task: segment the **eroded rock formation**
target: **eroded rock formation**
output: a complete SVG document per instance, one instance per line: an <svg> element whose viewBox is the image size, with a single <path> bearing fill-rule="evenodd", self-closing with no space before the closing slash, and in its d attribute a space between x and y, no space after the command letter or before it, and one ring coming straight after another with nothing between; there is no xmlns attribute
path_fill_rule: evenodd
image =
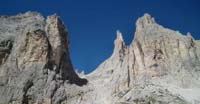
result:
<svg viewBox="0 0 200 104"><path fill-rule="evenodd" d="M103 62L95 71L88 75L88 78L91 84L95 87L96 91L96 96L95 100L99 102L103 102L105 104L171 104L196 104L200 103L199 101L200 87L199 79L200 75L200 67L199 54L200 52L199 41L194 40L194 39L189 32L187 35L182 35L181 33L165 28L160 25L156 23L155 19L148 14L144 14L144 16L138 19L136 23L136 30L134 38L130 45L126 46L123 40L122 34L117 30L117 37L114 43L115 47L113 53L110 58Z"/></svg>
<svg viewBox="0 0 200 104"><path fill-rule="evenodd" d="M69 56L69 46L68 33L64 25L57 15L48 16L46 21L40 14L33 12L27 12L27 13L9 17L5 16L0 17L0 26L1 48L0 53L1 51L0 81L0 104L58 104L62 102L67 98L66 94L67 92L64 86L74 84L78 86L81 86L87 83L87 80L79 78L77 74L74 71Z"/></svg>
<svg viewBox="0 0 200 104"><path fill-rule="evenodd" d="M68 33L63 23L57 15L48 16L46 20L39 13L31 12L14 16L1 16L0 19L0 88L0 104L200 104L200 42L194 39L190 33L183 35L177 31L174 31L160 26L148 13L138 19L136 23L136 30L134 38L130 45L126 45L121 32L117 30L117 37L114 42L114 46L113 54L106 60L93 72L87 75L80 74L82 78L79 77L74 70L70 60L69 49L69 42Z"/></svg>

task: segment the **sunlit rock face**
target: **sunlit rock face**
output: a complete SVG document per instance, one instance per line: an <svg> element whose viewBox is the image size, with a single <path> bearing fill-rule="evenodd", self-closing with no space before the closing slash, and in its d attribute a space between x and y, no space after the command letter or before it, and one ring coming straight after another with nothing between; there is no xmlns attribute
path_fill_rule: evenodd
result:
<svg viewBox="0 0 200 104"><path fill-rule="evenodd" d="M177 31L174 31L163 27L156 22L154 18L147 14L139 18L136 23L136 30L133 41L129 46L125 44L122 33L118 30L116 32L117 35L114 41L114 47L112 55L106 60L95 70L91 73L87 75L80 73L76 73L73 68L70 58L69 49L69 43L68 32L60 18L56 15L48 16L46 19L38 13L32 12L27 12L27 13L14 16L1 16L0 19L0 88L0 104L200 104L200 41L194 39L190 33L183 35ZM79 74L83 78L78 77Z"/></svg>
<svg viewBox="0 0 200 104"><path fill-rule="evenodd" d="M200 59L199 42L194 39L190 33L183 35L177 31L175 31L165 28L160 25L156 23L155 19L148 14L145 14L137 20L136 25L136 30L134 38L131 44L127 46L125 44L122 37L122 33L117 30L117 37L114 43L115 47L113 53L110 58L103 62L95 71L88 75L90 81L98 91L96 93L97 98L102 98L100 99L95 99L100 102L104 100L104 104L113 104L117 103L122 104L175 104L188 104L192 103L194 104L199 103L200 85Z"/></svg>

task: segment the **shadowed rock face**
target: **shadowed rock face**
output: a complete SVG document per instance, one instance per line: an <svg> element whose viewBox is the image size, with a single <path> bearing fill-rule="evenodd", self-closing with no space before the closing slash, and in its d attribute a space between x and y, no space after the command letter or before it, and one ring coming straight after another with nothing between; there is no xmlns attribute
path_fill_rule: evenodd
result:
<svg viewBox="0 0 200 104"><path fill-rule="evenodd" d="M75 72L70 60L69 49L69 42L68 33L64 25L57 15L48 16L46 20L38 13L32 12L27 12L27 13L14 16L1 16L0 19L0 88L0 104L200 104L200 42L194 39L190 33L183 35L181 33L163 27L156 23L155 19L148 14L146 14L138 19L136 23L136 28L135 37L130 45L126 46L121 32L117 30L117 37L114 42L115 47L112 56L106 60L93 72L87 75L78 74L85 78L80 78Z"/></svg>

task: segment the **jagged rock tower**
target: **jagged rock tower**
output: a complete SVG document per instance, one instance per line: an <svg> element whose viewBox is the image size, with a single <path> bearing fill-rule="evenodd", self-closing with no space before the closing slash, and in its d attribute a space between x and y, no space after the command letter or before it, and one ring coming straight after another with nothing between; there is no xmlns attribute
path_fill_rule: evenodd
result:
<svg viewBox="0 0 200 104"><path fill-rule="evenodd" d="M136 23L136 30L134 38L131 44L127 46L125 43L121 32L117 30L117 37L114 42L115 47L113 53L110 58L106 60L93 72L87 75L80 75L85 78L80 78L75 72L71 63L69 55L69 42L68 33L59 17L55 15L49 17L45 20L39 13L29 12L24 14L20 14L16 16L0 16L0 66L0 104L200 104L200 42L192 37L190 33L183 35L178 32L160 26L148 13L138 19Z"/></svg>
<svg viewBox="0 0 200 104"><path fill-rule="evenodd" d="M40 14L33 12L27 12L27 13L9 17L5 16L0 17L0 38L1 36L0 43L0 79L0 104L56 104L60 103L67 98L65 88L66 84L75 84L81 86L87 83L87 80L83 79L80 79L74 71L69 56L69 46L68 33L59 17L55 15L49 16L45 22L44 18Z"/></svg>
<svg viewBox="0 0 200 104"><path fill-rule="evenodd" d="M114 42L115 46L113 53L110 58L101 64L95 71L88 75L88 78L98 91L97 94L98 98L105 104L111 104L115 103L124 104L189 104L191 103L196 104L200 103L199 100L200 96L200 57L200 42L195 40L189 33L185 36L178 32L173 30L167 29L157 24L155 20L148 14L144 14L144 16L138 19L136 23L136 30L134 38L132 42L129 46L126 46L123 40L122 35L118 30L117 33L117 37Z"/></svg>

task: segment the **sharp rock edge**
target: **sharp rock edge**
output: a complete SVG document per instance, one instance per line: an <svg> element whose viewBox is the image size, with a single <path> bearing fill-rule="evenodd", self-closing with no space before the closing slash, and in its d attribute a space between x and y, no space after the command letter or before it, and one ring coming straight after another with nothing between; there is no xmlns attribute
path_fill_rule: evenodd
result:
<svg viewBox="0 0 200 104"><path fill-rule="evenodd" d="M117 36L114 42L115 48L114 46L113 54L106 60L93 72L87 75L75 72L72 64L70 60L69 49L70 42L69 44L68 32L60 18L56 15L50 16L46 19L37 12L29 12L13 16L0 16L0 73L0 104L200 104L200 42L194 39L190 33L183 35L181 33L163 27L156 22L154 18L147 14L139 18L136 23L136 29L135 36L131 44L127 46L125 43L121 32L117 30Z"/></svg>

